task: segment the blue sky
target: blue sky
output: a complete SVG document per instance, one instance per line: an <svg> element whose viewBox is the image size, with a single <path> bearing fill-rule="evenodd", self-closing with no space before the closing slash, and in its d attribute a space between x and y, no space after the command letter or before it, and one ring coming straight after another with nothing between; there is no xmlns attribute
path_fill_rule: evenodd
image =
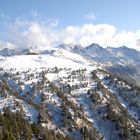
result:
<svg viewBox="0 0 140 140"><path fill-rule="evenodd" d="M89 44L87 42L91 43L93 40L90 38L95 37L95 41L95 42L99 41L99 44L104 45L115 45L113 46L122 45L126 45L130 44L138 48L137 43L139 46L139 38L138 38L140 27L140 21L139 23L140 15L140 7L139 9L140 1L138 0L0 0L0 21L1 19L0 26L0 39L2 43L6 41L12 44L21 45L22 43L17 42L11 38L12 35L7 35L10 33L14 34L14 30L16 26L15 35L20 35L22 39L24 33L27 32L29 33L29 29L34 29L30 27L38 28L40 36L44 35L44 39L46 37L49 42L48 44L59 42L63 41L64 34L71 31L68 35L72 34L76 38L71 37L70 39L65 38L69 44L70 41L80 43L85 45ZM107 36L111 38L110 43L105 44L105 38L103 41L105 34L103 30L107 31L108 29L112 31L112 35L111 33ZM54 41L49 41L48 32L53 36L57 31L57 35L61 36L59 39L54 36L57 39ZM52 23L54 25L54 21L57 27L52 27L50 31L43 32L42 30L48 30L48 24ZM91 37L86 37L90 35L83 34L86 30L90 31L89 27L93 31ZM101 42L99 38L99 33L102 29L103 38L100 33ZM119 37L126 40L118 42ZM19 20L21 24L22 22L22 26L18 26L17 25L17 20L19 25ZM124 38L125 34L127 36L127 40ZM96 32L98 36L96 36L93 32ZM131 43L129 39L133 40ZM78 31L81 29L82 32ZM134 37L136 39L134 42ZM111 26L109 27L105 25ZM77 34L81 34L78 36ZM71 29L68 28L71 27Z"/></svg>
<svg viewBox="0 0 140 140"><path fill-rule="evenodd" d="M47 18L52 18L57 19L60 21L60 25L62 26L73 25L78 25L90 22L92 22L96 24L99 23L103 23L112 24L116 26L116 27L120 29L131 30L135 30L139 28L140 26L140 22L137 21L140 19L140 7L139 9L140 1L138 0L40 0L0 0L0 12L14 19L15 18L22 16L26 16L30 15L30 13L34 11ZM92 13L94 13L95 18L93 21L85 18L85 14L86 15Z"/></svg>

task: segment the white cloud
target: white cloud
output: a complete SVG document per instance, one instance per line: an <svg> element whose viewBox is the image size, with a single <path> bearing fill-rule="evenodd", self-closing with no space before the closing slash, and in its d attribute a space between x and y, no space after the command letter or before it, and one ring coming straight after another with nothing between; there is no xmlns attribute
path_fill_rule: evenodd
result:
<svg viewBox="0 0 140 140"><path fill-rule="evenodd" d="M140 47L140 38L136 40L136 46Z"/></svg>
<svg viewBox="0 0 140 140"><path fill-rule="evenodd" d="M86 18L90 20L95 20L96 18L95 13L94 12L90 12L90 13L84 16Z"/></svg>
<svg viewBox="0 0 140 140"><path fill-rule="evenodd" d="M117 47L125 45L131 48L133 48L139 50L140 50L140 43L138 43L138 40L140 40L140 30L136 31L137 32L129 31L119 31L115 26L108 24L85 24L82 26L70 26L64 29L62 41L66 42L67 43L71 43L71 42L80 44L84 46L90 45L92 42L97 43L105 47L108 46Z"/></svg>
<svg viewBox="0 0 140 140"><path fill-rule="evenodd" d="M88 45L94 42L98 43L104 46L108 40L109 39L110 39L114 36L116 32L116 28L114 26L106 24L100 24L96 25L92 24L86 24L82 26L69 26L64 29L63 34L62 41L64 41L66 43L76 43L80 44L84 46Z"/></svg>
<svg viewBox="0 0 140 140"><path fill-rule="evenodd" d="M105 47L107 46L118 47L123 45L140 50L140 30L135 31L119 31L115 26L108 24L86 24L79 26L68 26L64 28L58 28L58 20L50 20L50 19L46 21L42 20L36 21L37 20L29 21L24 19L18 18L17 18L15 22L11 25L7 32L7 42L10 44L14 44L14 45L19 47L20 48L26 48L31 46L36 45L42 46L43 49L46 49L46 47L55 46L59 45L61 43L71 43L80 44L84 46L84 47L91 44L92 43L97 43ZM0 46L5 45L5 47L7 43L0 43L2 45Z"/></svg>
<svg viewBox="0 0 140 140"><path fill-rule="evenodd" d="M45 47L49 47L57 41L55 27L57 26L58 22L58 20L50 20L50 19L46 21L42 20L38 21L35 20L31 21L25 20L22 18L17 18L13 24L9 26L9 28L7 32L7 42L10 42L12 44L16 44L14 45L20 49L27 48L35 45L42 46L42 49L45 49ZM6 46L5 43L4 45Z"/></svg>
<svg viewBox="0 0 140 140"><path fill-rule="evenodd" d="M0 49L7 48L9 48L14 49L16 46L13 44L12 44L9 42L0 41Z"/></svg>

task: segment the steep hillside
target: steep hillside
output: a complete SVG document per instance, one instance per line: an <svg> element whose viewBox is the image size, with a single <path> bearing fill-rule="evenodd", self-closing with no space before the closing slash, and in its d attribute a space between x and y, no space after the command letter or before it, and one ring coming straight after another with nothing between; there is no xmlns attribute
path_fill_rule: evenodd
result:
<svg viewBox="0 0 140 140"><path fill-rule="evenodd" d="M133 77L136 71L131 67L133 63L128 60L130 63L117 61L120 57L124 60L124 56L134 61L137 61L132 58L133 54L139 55L139 53L132 50L132 54L129 49L123 48L114 49L110 48L105 49L97 44L92 44L84 49L78 45L66 45L40 52L34 55L35 50L29 53L23 54L18 54L10 56L0 56L0 125L1 129L0 134L0 139L5 140L10 139L49 140L59 139L85 140L126 140L130 139L135 140L139 140L140 136L140 93L139 95L140 88L135 83ZM137 72L138 70L138 62L134 64L137 65ZM122 72L126 75L121 76ZM128 57L126 53L131 54ZM11 122L16 122L12 125L8 125L13 123ZM115 52L119 53L115 56ZM114 61L110 61L113 57ZM114 60L116 60L115 65Z"/></svg>
<svg viewBox="0 0 140 140"><path fill-rule="evenodd" d="M139 117L140 119L139 108L140 102L139 88L131 85L119 78L112 75L104 70L96 69L91 72L85 68L81 69L80 68L76 69L55 67L51 68L30 69L26 71L22 71L17 69L12 69L5 71L1 71L0 77L1 81L0 93L1 99L0 103L1 109L0 108L2 115L5 111L5 108L9 108L14 114L20 112L21 116L31 124L43 127L44 131L50 131L60 136L61 135L67 139L71 138L76 140L85 139L99 139L112 140L110 139L118 140L131 138L132 139L138 139L140 135L139 132ZM36 138L39 137L35 135L33 130L32 132L32 137ZM41 133L40 137L44 137ZM10 131L9 133L14 133Z"/></svg>

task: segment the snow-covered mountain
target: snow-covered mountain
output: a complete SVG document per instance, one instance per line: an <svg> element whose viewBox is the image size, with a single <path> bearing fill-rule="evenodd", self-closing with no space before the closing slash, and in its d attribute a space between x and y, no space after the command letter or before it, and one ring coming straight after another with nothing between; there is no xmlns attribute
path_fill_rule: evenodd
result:
<svg viewBox="0 0 140 140"><path fill-rule="evenodd" d="M98 62L103 62L103 63L107 61L112 62L116 61L116 58L113 56L112 55L107 49L100 46L101 45L95 44L94 43L90 45L86 47L85 46L86 53L87 51L87 56L91 58L90 59L96 60Z"/></svg>
<svg viewBox="0 0 140 140"><path fill-rule="evenodd" d="M67 44L63 43L64 44L60 44L57 48L60 48L65 49L70 51L71 50L75 47L75 44L71 43Z"/></svg>
<svg viewBox="0 0 140 140"><path fill-rule="evenodd" d="M0 55L5 56L9 56L16 55L17 54L16 50L7 48L3 48L5 49L0 50Z"/></svg>
<svg viewBox="0 0 140 140"><path fill-rule="evenodd" d="M128 48L125 46L120 47L116 48L109 47L105 48L101 46L98 44L92 43L92 44L86 47L82 47L81 45L69 44L62 44L57 47L59 49L61 49L69 51L73 53L75 53L82 56L82 57L87 58L91 60L93 60L99 63L105 63L109 62L111 63L120 64L120 63L125 65L126 64L133 64L137 63L140 64L140 52L137 51L133 49Z"/></svg>
<svg viewBox="0 0 140 140"><path fill-rule="evenodd" d="M27 49L21 50L23 51L18 51L11 49L6 48L0 51L0 54L1 56L13 56L13 58L11 57L11 59L16 58L17 56L19 60L21 58L25 55L29 55L29 59L34 57L30 55L40 55L38 56L33 56L37 58L35 59L37 60L38 58L53 57L54 59L56 58L62 62L69 59L69 61L78 62L82 64L83 58L85 63L85 61L89 62L98 63L98 65L109 66L114 66L118 65L125 66L133 66L138 68L140 65L140 52L137 51L133 49L128 48L125 46L114 48L110 47L104 48L98 44L92 43L92 44L86 47L82 47L81 45L71 44L62 44L55 48L48 48L40 46L33 46ZM10 58L5 58L5 59L9 60ZM77 60L77 56L78 58L80 60ZM43 49L43 50L41 49L42 47ZM50 62L53 63L55 62Z"/></svg>
<svg viewBox="0 0 140 140"><path fill-rule="evenodd" d="M140 53L137 51L126 47L112 48L110 47L106 48L94 43L84 48L80 45L70 44L62 44L55 48L40 49L41 47L36 46L20 51L5 49L0 51L0 115L6 116L8 111L13 113L18 119L14 121L16 125L12 132L8 130L9 126L1 123L0 126L3 132L7 131L6 136L19 137L23 139L27 139L26 136L30 136L30 139L36 140L38 139L49 140L47 139L66 140L85 140L89 139L94 140L125 140L130 139L139 140L140 136L140 96L139 92L140 88L134 83L139 74L140 66L139 58ZM25 125L28 130L18 133L17 124L20 124L19 119L19 116L26 121ZM0 122L7 123L13 123L8 120L0 117ZM7 117L11 119L15 117Z"/></svg>
<svg viewBox="0 0 140 140"><path fill-rule="evenodd" d="M24 49L19 52L20 55L36 55L42 53L43 51L47 51L45 49L45 47L39 46L32 46L29 48ZM42 48L43 48L43 49L42 50Z"/></svg>
<svg viewBox="0 0 140 140"><path fill-rule="evenodd" d="M27 69L46 67L48 68L55 67L55 66L60 68L64 68L64 67L76 69L79 68L86 68L91 69L92 66L93 68L93 63L95 62L88 62L90 61L86 59L80 55L72 52L65 49L59 48L52 48L52 50L50 49L45 51L39 52L38 53L34 50L33 52L32 49L25 50L19 53L17 54L19 55L14 55L10 57L2 57L0 60L0 64L4 69L13 68L17 68L18 70Z"/></svg>
<svg viewBox="0 0 140 140"><path fill-rule="evenodd" d="M107 50L113 55L121 59L125 59L126 57L127 60L131 60L135 62L133 63L139 62L140 60L140 52L136 51L135 49L131 49L125 46L121 46L123 47L114 48L108 47Z"/></svg>
<svg viewBox="0 0 140 140"><path fill-rule="evenodd" d="M12 56L10 57L5 57L1 59L0 63L4 68L4 64L9 67L18 67L22 69L22 67L26 68L31 66L34 67L42 67L45 65L48 67L52 66L67 67L71 67L75 68L83 65L83 66L88 65L88 66L96 63L96 65L101 66L108 69L111 72L128 76L130 76L130 78L134 78L137 82L139 81L140 73L139 74L140 66L140 52L137 51L133 49L128 48L125 46L114 48L110 47L104 48L98 44L92 43L92 44L86 47L82 47L81 45L73 44L62 44L54 48L39 46L33 46L27 49L26 49L19 51L14 50L6 48L0 51L0 55L3 56Z"/></svg>
<svg viewBox="0 0 140 140"><path fill-rule="evenodd" d="M33 46L27 49L21 50L23 51L18 51L11 49L6 48L0 51L0 55L4 56L21 55L28 55L49 54L56 54L60 53L60 56L62 52L64 55L63 51L77 54L86 59L88 58L88 59L96 61L99 63L104 63L109 62L118 64L123 63L121 64L136 63L140 64L140 52L137 51L133 49L128 48L125 46L114 48L110 47L104 48L98 44L93 43L93 44L90 45L86 47L82 47L81 45L71 44L62 44L55 48L45 48L42 50L43 47L37 46Z"/></svg>
<svg viewBox="0 0 140 140"><path fill-rule="evenodd" d="M31 65L31 69L26 70L22 69L14 68L8 68L4 70L0 70L0 112L6 114L8 107L12 113L18 112L18 114L34 126L30 128L31 133L24 131L24 134L26 133L32 137L34 136L37 139L42 139L46 140L49 138L56 137L55 139L68 140L70 139L75 140L85 139L108 140L123 140L129 138L134 139L138 139L140 135L139 131L140 127L139 115L140 96L138 92L140 88L131 85L119 77L113 75L102 69L98 69L94 67L94 69L91 73L87 71L86 67L75 69L64 67L65 68L53 67L43 67L33 68ZM51 133L44 138L44 134L46 131ZM39 133L35 128L36 127L40 129ZM5 126L2 126L2 130L5 130ZM19 134L18 136L25 136L27 135ZM59 135L58 138L54 135ZM14 127L15 132L17 131ZM17 136L17 134L13 135Z"/></svg>
<svg viewBox="0 0 140 140"><path fill-rule="evenodd" d="M73 53L77 54L90 61L96 63L109 70L109 71L129 79L129 80L133 82L136 81L136 83L140 84L140 72L139 74L140 68L140 52L137 51L133 49L129 48L125 46L114 48L110 47L104 48L98 44L93 43L93 44L83 48L82 46L78 45L71 44L67 45L65 43L64 47L61 43L61 47L58 48L63 48L63 50L66 50Z"/></svg>
<svg viewBox="0 0 140 140"><path fill-rule="evenodd" d="M103 55L104 53L104 55L109 53L108 52L105 48L102 47L98 44L92 43L94 44L88 45L90 46L85 47L85 51L86 49L90 55L94 57L99 57Z"/></svg>

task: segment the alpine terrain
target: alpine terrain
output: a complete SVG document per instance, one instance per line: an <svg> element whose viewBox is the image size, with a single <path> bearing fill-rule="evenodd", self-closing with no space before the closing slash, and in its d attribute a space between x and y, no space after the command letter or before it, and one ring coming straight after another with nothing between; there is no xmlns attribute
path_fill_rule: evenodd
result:
<svg viewBox="0 0 140 140"><path fill-rule="evenodd" d="M27 49L21 50L17 50L6 48L0 50L0 140L140 140L140 58L140 52L123 46L117 48L109 47L106 48L94 43L86 47L75 44L62 44L56 47L50 47L42 51L40 46L33 46Z"/></svg>

